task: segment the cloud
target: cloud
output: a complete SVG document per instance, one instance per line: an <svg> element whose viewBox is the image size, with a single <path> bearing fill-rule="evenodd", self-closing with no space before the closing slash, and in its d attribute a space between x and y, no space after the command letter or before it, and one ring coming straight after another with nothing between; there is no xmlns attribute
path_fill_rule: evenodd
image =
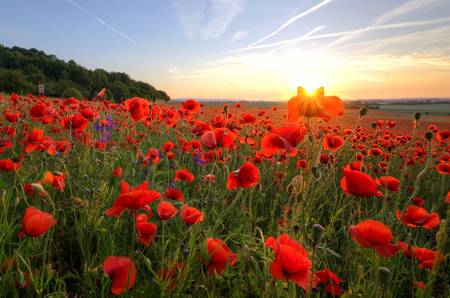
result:
<svg viewBox="0 0 450 298"><path fill-rule="evenodd" d="M286 28L296 21L316 11L322 7L334 1L335 0L325 0L307 10L291 18L283 24L277 29L268 35L264 37L249 45L249 47L251 47L261 43L262 42L274 36L284 29Z"/></svg>
<svg viewBox="0 0 450 298"><path fill-rule="evenodd" d="M233 43L247 36L248 35L248 31L238 30L240 31L236 31L233 35L231 39L232 44Z"/></svg>
<svg viewBox="0 0 450 298"><path fill-rule="evenodd" d="M173 0L173 4L175 8L180 24L188 38L199 38L202 40L208 40L217 38L224 33L235 18L238 15L244 10L244 0Z"/></svg>
<svg viewBox="0 0 450 298"><path fill-rule="evenodd" d="M124 33L120 31L114 27L107 23L103 20L96 16L92 13L79 4L72 0L65 0L69 3L81 11L88 16L93 18L98 22L113 32L117 34L123 38L131 42L134 42L134 40L130 37Z"/></svg>

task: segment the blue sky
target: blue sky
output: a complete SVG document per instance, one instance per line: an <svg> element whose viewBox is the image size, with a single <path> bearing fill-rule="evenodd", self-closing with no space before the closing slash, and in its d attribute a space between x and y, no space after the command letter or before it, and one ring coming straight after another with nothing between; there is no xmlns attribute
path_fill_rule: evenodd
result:
<svg viewBox="0 0 450 298"><path fill-rule="evenodd" d="M325 85L328 91L346 98L450 97L450 0L213 0L10 0L0 2L0 43L10 46L32 47L46 51L66 60L73 59L86 67L128 72L133 78L146 81L166 91L173 97L198 97L264 99L289 98L298 84L310 87Z"/></svg>

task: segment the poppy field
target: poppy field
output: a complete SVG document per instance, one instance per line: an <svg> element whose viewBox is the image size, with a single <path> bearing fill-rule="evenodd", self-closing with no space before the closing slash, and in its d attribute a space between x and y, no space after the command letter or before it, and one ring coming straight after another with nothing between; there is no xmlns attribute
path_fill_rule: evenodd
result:
<svg viewBox="0 0 450 298"><path fill-rule="evenodd" d="M450 293L450 177L450 118L444 115L436 121L417 112L399 120L365 108L348 111L338 96L325 96L323 88L310 93L300 88L288 103L259 107L247 103L203 104L191 99L178 103L162 103L134 97L117 104L98 97L92 100L71 98L61 99L11 94L0 96L0 293L2 297L228 297L449 297Z"/></svg>

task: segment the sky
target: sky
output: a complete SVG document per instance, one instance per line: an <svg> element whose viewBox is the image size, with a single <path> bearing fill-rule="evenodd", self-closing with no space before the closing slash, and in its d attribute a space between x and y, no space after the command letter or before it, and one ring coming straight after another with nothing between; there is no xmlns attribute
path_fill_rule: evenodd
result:
<svg viewBox="0 0 450 298"><path fill-rule="evenodd" d="M309 89L323 85L328 93L347 99L374 98L409 98L450 97L450 0L0 0L0 44L38 49L66 60L72 59L90 69L100 68L128 73L132 78L147 82L159 89L165 90L172 98L185 98L256 99L289 99L295 92L297 84Z"/></svg>

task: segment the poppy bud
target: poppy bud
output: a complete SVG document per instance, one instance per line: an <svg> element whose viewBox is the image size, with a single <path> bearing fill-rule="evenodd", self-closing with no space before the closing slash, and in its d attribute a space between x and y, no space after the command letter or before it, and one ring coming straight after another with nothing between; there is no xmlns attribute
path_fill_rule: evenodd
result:
<svg viewBox="0 0 450 298"><path fill-rule="evenodd" d="M43 188L42 184L38 183L31 183L31 184L33 191L35 191L39 193L45 193L45 189Z"/></svg>
<svg viewBox="0 0 450 298"><path fill-rule="evenodd" d="M314 224L312 227L312 236L314 243L316 243L320 242L324 229L320 224Z"/></svg>
<svg viewBox="0 0 450 298"><path fill-rule="evenodd" d="M380 285L388 285L390 281L392 276L392 272L386 267L379 267L378 270L377 275L377 279Z"/></svg>
<svg viewBox="0 0 450 298"><path fill-rule="evenodd" d="M300 225L299 224L295 224L293 228L295 233L301 232L300 231Z"/></svg>
<svg viewBox="0 0 450 298"><path fill-rule="evenodd" d="M366 115L368 111L367 107L363 106L360 110L360 117L362 117Z"/></svg>
<svg viewBox="0 0 450 298"><path fill-rule="evenodd" d="M376 122L372 122L371 125L371 126L374 130L377 126Z"/></svg>
<svg viewBox="0 0 450 298"><path fill-rule="evenodd" d="M421 113L420 112L416 112L414 115L415 120L418 121L419 121L421 117Z"/></svg>
<svg viewBox="0 0 450 298"><path fill-rule="evenodd" d="M433 137L433 132L429 131L425 133L425 138L430 141Z"/></svg>

